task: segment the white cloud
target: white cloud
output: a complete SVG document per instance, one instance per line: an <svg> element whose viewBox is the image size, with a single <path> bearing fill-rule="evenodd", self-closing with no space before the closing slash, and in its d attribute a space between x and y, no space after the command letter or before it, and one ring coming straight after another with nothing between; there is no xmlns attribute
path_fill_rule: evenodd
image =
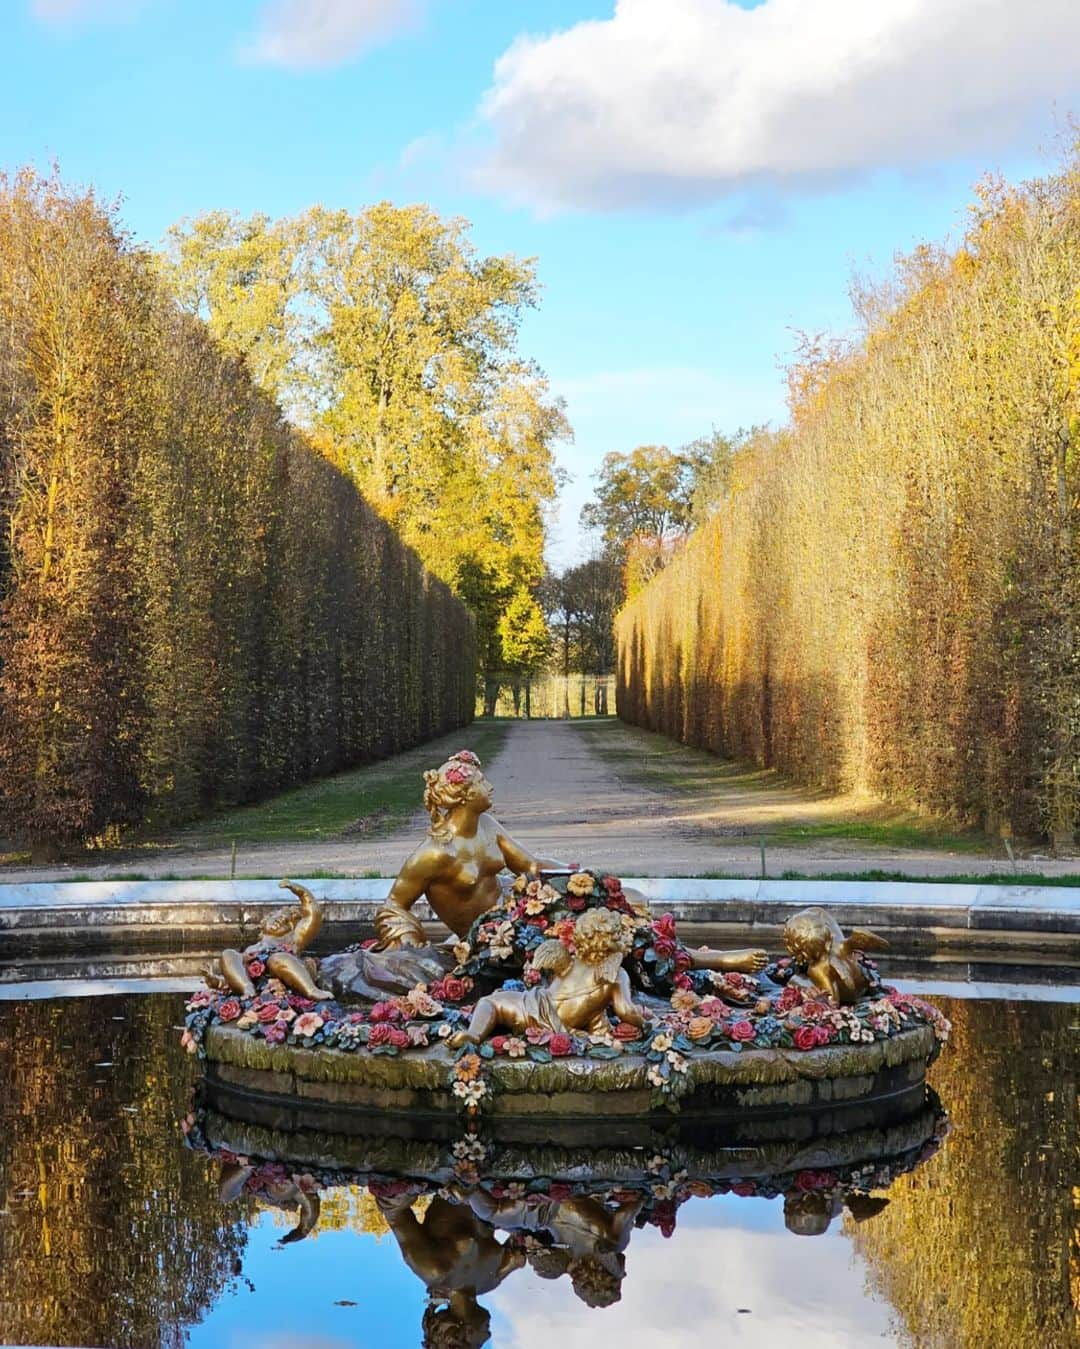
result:
<svg viewBox="0 0 1080 1349"><path fill-rule="evenodd" d="M969 154L999 153L1039 135L1056 103L1063 114L1080 95L1080 4L1073 0L769 0L748 11L726 0L618 0L611 19L583 22L549 37L520 37L500 59L480 110L495 144L480 173L484 185L503 196L541 208L689 207L747 189L816 190L879 167L909 167Z"/></svg>
<svg viewBox="0 0 1080 1349"><path fill-rule="evenodd" d="M326 67L341 64L416 24L421 16L424 0L275 0L264 8L260 29L246 55L257 62L296 68Z"/></svg>

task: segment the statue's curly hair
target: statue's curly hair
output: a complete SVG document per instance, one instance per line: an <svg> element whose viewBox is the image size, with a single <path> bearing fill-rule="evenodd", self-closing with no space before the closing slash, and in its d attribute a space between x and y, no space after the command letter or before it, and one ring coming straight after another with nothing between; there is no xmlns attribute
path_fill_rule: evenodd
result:
<svg viewBox="0 0 1080 1349"><path fill-rule="evenodd" d="M806 966L812 964L828 952L833 940L833 933L826 912L819 908L808 908L795 914L786 922L783 932L785 946L799 965Z"/></svg>
<svg viewBox="0 0 1080 1349"><path fill-rule="evenodd" d="M571 1260L568 1269L573 1289L578 1298L591 1308L608 1307L621 1299L621 1278L594 1255L582 1255ZM624 1261L620 1255L618 1261L621 1267Z"/></svg>
<svg viewBox="0 0 1080 1349"><path fill-rule="evenodd" d="M422 1319L422 1349L478 1349L490 1339L490 1314L478 1303L476 1307L477 1317L465 1324L445 1302L431 1300L425 1309Z"/></svg>
<svg viewBox="0 0 1080 1349"><path fill-rule="evenodd" d="M631 944L631 935L623 925L620 914L605 908L587 910L576 922L573 935L576 956L588 965L598 965L617 953L621 956L626 954Z"/></svg>
<svg viewBox="0 0 1080 1349"><path fill-rule="evenodd" d="M423 803L431 819L430 835L438 842L446 842L451 835L446 821L450 811L463 800L474 780L481 772L480 760L470 751L462 751L452 756L437 769L424 772L425 789Z"/></svg>

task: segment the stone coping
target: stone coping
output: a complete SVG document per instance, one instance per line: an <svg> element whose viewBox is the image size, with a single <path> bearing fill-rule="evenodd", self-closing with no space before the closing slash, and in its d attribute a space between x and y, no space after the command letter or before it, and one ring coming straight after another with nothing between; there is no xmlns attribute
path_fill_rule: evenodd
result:
<svg viewBox="0 0 1080 1349"><path fill-rule="evenodd" d="M51 965L42 970L31 966L14 966L0 970L0 1001L35 1001L62 998L85 998L129 994L192 993L206 986L194 963L188 973L177 973L170 962L151 961L127 963L103 958L78 967L73 971ZM961 968L951 977L930 978L898 976L886 971L886 982L903 993L967 1000L983 1000L1080 1005L1080 982L1029 983L972 976Z"/></svg>
<svg viewBox="0 0 1080 1349"><path fill-rule="evenodd" d="M793 912L810 904L822 904L832 909L843 927L866 926L890 937L896 949L1007 948L1049 952L1067 959L1080 958L1080 888L907 882L676 879L625 877L625 884L641 892L659 912L670 911L682 922L720 929L725 938L777 946L780 929ZM178 937L210 943L252 938L263 915L286 900L273 880L225 880L47 882L0 885L0 957L25 950L28 942L38 948L76 944L174 943ZM390 886L388 878L323 880L298 877L325 905L330 935L367 926ZM425 922L433 917L423 902L416 911Z"/></svg>

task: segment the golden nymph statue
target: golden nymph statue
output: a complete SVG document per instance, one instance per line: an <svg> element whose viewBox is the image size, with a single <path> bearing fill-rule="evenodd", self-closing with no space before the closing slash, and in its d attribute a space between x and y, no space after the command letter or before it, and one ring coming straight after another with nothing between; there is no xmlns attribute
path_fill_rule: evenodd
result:
<svg viewBox="0 0 1080 1349"><path fill-rule="evenodd" d="M321 962L320 978L333 986L339 997L376 999L407 994L411 988L445 976L457 966L453 943L466 937L476 919L505 903L500 875L506 871L533 878L574 870L564 862L535 856L514 840L491 813L492 789L474 752L462 749L425 776L424 804L432 821L426 838L407 858L375 918L376 943L372 949L339 953ZM768 961L765 951L757 949L724 952L703 948L687 952L691 968L758 973ZM433 943L412 908L423 897L454 936L450 944ZM561 988L594 977L582 962L575 971L552 971ZM649 911L642 897L627 891L627 897L644 917Z"/></svg>
<svg viewBox="0 0 1080 1349"><path fill-rule="evenodd" d="M516 874L538 875L543 871L566 871L566 863L535 857L513 840L491 813L492 787L483 774L478 757L466 749L455 754L437 769L425 773L424 805L432 820L428 835L407 859L394 882L385 905L376 913L375 926L381 949L425 945L428 939L411 909L419 898L426 897L436 915L459 938L466 936L475 918L499 905L501 898L500 874L505 868Z"/></svg>
<svg viewBox="0 0 1080 1349"><path fill-rule="evenodd" d="M505 870L531 877L574 870L564 862L536 857L514 840L491 813L493 791L474 752L462 749L436 769L425 773L424 803L432 822L426 840L408 857L393 884L387 900L374 917L380 950L424 945L429 941L420 922L410 910L419 898L426 897L437 917L459 938L465 937L476 918L498 906L503 901L499 873ZM694 967L757 973L767 964L766 951L755 949L725 952L703 950L690 952ZM642 897L628 891L629 898L638 900L643 913L648 911Z"/></svg>

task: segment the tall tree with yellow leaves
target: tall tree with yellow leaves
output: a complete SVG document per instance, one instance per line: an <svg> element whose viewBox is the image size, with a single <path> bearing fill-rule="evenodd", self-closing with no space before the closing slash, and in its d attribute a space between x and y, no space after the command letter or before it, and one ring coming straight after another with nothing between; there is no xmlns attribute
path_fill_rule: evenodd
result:
<svg viewBox="0 0 1080 1349"><path fill-rule="evenodd" d="M524 311L536 302L535 265L511 256L478 257L461 219L445 220L425 206L398 207L384 201L356 214L316 207L295 218L278 221L211 214L173 228L162 269L183 304L206 319L215 335L246 361L257 379L299 413L326 457L343 469L430 569L463 596L477 613L481 668L497 671L507 659L499 638L510 602L524 591L534 596L543 574L544 509L558 490L552 447L570 434L561 403L551 396L543 374L516 352L517 333Z"/></svg>

